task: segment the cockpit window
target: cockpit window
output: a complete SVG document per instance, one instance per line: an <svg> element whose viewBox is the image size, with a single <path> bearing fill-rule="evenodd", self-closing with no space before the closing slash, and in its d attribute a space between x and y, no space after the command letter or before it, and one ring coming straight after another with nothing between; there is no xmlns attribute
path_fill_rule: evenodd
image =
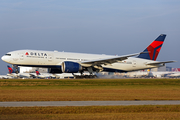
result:
<svg viewBox="0 0 180 120"><path fill-rule="evenodd" d="M11 54L4 54L7 56L11 56Z"/></svg>

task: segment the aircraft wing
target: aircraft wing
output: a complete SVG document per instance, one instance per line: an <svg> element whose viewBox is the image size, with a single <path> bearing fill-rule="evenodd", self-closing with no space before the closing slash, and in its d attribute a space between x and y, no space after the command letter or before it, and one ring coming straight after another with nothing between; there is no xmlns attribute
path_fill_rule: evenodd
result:
<svg viewBox="0 0 180 120"><path fill-rule="evenodd" d="M89 65L93 66L98 65L107 65L120 61L122 61L128 58L129 57L135 56L140 54L141 53L137 53L133 54L121 56L118 56L110 58L104 59L100 59L96 60L88 61L81 62L82 66L84 64L85 65Z"/></svg>
<svg viewBox="0 0 180 120"><path fill-rule="evenodd" d="M14 73L10 73L12 74L7 74L7 76L18 77L18 74Z"/></svg>
<svg viewBox="0 0 180 120"><path fill-rule="evenodd" d="M32 78L36 77L36 74L35 73L29 73L30 77L34 77Z"/></svg>
<svg viewBox="0 0 180 120"><path fill-rule="evenodd" d="M177 62L175 61L162 61L164 62L156 61L152 61L154 62L149 62L145 64L148 65L156 65L168 63Z"/></svg>

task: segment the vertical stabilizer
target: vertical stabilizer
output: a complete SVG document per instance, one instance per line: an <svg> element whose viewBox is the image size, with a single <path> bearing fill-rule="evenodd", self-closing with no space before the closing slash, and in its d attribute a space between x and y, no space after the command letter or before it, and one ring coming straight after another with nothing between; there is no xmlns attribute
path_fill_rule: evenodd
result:
<svg viewBox="0 0 180 120"><path fill-rule="evenodd" d="M7 66L8 68L9 74L14 73L13 69L9 66Z"/></svg>
<svg viewBox="0 0 180 120"><path fill-rule="evenodd" d="M140 58L152 60L156 61L154 60L156 60L158 55L160 51L166 36L165 34L160 34L162 35L158 35L160 36L154 40L143 52L145 52L141 54L137 57Z"/></svg>
<svg viewBox="0 0 180 120"><path fill-rule="evenodd" d="M40 75L39 71L37 69L36 71L36 75Z"/></svg>

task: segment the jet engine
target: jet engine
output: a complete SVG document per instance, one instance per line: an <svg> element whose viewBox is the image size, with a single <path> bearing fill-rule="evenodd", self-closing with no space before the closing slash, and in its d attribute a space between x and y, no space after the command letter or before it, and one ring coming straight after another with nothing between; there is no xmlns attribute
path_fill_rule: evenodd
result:
<svg viewBox="0 0 180 120"><path fill-rule="evenodd" d="M76 73L80 71L81 69L82 71L82 66L78 63L69 61L65 61L62 63L62 67L61 68L63 73Z"/></svg>

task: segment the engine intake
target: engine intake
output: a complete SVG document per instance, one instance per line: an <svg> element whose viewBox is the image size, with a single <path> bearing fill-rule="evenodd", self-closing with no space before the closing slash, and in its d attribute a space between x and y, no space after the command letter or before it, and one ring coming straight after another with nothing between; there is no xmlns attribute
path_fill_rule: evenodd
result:
<svg viewBox="0 0 180 120"><path fill-rule="evenodd" d="M80 71L81 69L82 71L82 66L78 63L69 61L65 61L62 63L62 67L61 68L63 73L76 73Z"/></svg>

